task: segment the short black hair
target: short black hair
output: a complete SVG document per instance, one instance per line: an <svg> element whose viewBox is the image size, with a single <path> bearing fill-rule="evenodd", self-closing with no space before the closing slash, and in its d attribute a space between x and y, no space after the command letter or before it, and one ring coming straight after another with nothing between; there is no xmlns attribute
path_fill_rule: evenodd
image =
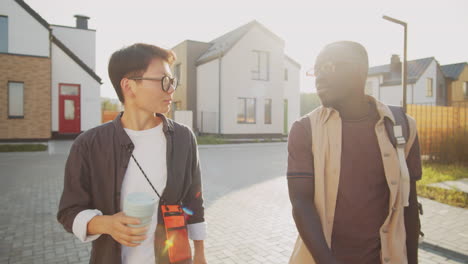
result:
<svg viewBox="0 0 468 264"><path fill-rule="evenodd" d="M147 69L150 63L153 59L158 58L169 63L170 66L176 60L176 56L173 51L161 48L157 46L143 43L137 43L121 49L113 53L109 59L108 70L109 77L116 92L121 102L124 103L124 97L122 92L122 88L120 84L122 78L130 77L130 75L143 74Z"/></svg>
<svg viewBox="0 0 468 264"><path fill-rule="evenodd" d="M350 41L338 41L326 45L322 51L339 49L341 52L336 56L343 56L348 59L352 59L355 64L361 65L363 70L365 70L367 75L369 65L367 52L365 48L362 44L356 42Z"/></svg>

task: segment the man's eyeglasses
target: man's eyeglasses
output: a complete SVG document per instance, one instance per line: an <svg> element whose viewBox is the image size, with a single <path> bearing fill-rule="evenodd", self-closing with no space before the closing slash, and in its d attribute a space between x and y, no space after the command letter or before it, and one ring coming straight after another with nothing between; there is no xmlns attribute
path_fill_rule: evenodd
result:
<svg viewBox="0 0 468 264"><path fill-rule="evenodd" d="M346 67L351 65L351 66L355 65L354 63L347 61L340 61L336 62L327 62L320 65L316 65L311 75L316 77L321 74L331 74L336 72L338 67L342 70L346 69Z"/></svg>
<svg viewBox="0 0 468 264"><path fill-rule="evenodd" d="M168 92L169 91L171 87L175 90L177 88L178 82L177 77L171 78L169 76L165 76L161 78L140 77L132 77L127 79L134 80L142 80L157 81L161 81L161 87L164 92Z"/></svg>

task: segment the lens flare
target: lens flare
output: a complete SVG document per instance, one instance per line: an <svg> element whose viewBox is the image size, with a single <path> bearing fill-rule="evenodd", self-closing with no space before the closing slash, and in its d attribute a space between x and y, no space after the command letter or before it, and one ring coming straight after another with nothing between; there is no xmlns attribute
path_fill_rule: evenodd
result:
<svg viewBox="0 0 468 264"><path fill-rule="evenodd" d="M166 240L165 242L166 248L170 248L174 246L174 245L172 240Z"/></svg>
<svg viewBox="0 0 468 264"><path fill-rule="evenodd" d="M186 214L190 216L194 215L193 214L193 211L185 207L182 208L185 213Z"/></svg>

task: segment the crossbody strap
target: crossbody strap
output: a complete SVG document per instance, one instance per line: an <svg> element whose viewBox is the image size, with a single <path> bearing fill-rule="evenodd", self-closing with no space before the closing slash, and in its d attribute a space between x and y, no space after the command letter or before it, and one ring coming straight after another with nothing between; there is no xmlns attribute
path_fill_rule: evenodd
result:
<svg viewBox="0 0 468 264"><path fill-rule="evenodd" d="M165 200L164 199L163 200L161 196L149 179L144 171L141 167L137 160L136 159L133 154L131 156L144 176L147 181L150 185L161 201L165 204L166 204Z"/></svg>

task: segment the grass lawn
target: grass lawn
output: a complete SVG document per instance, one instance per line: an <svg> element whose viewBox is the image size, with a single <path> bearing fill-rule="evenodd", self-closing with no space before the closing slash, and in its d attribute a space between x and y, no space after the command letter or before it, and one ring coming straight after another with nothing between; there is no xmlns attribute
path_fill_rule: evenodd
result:
<svg viewBox="0 0 468 264"><path fill-rule="evenodd" d="M436 187L428 186L430 184L445 181L453 181L465 178L468 178L468 167L456 165L446 165L429 163L425 163L423 166L423 175L421 180L417 182L417 189L418 195L424 197L443 203L463 208L468 208L468 194L454 189L450 190Z"/></svg>
<svg viewBox="0 0 468 264"><path fill-rule="evenodd" d="M42 144L3 144L1 145L0 146L0 152L26 152L39 151L43 151L47 150L47 146Z"/></svg>
<svg viewBox="0 0 468 264"><path fill-rule="evenodd" d="M224 144L227 142L222 138L210 135L207 136L198 136L197 139L197 144L199 145L216 144Z"/></svg>
<svg viewBox="0 0 468 264"><path fill-rule="evenodd" d="M197 144L200 145L205 145L226 144L230 144L251 143L258 143L279 142L287 142L283 140L275 138L276 139L270 138L261 138L254 139L238 140L226 139L218 136L212 135L204 135L202 136L197 136Z"/></svg>

